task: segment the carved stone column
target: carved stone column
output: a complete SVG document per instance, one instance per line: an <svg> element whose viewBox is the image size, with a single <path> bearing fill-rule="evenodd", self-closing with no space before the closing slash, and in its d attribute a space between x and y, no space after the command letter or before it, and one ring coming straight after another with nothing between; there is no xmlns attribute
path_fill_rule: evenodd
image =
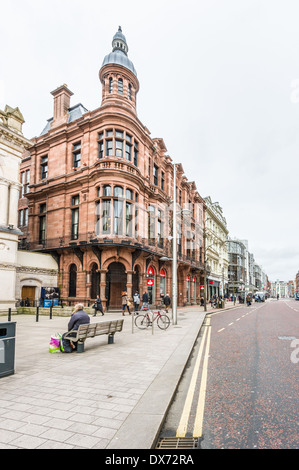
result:
<svg viewBox="0 0 299 470"><path fill-rule="evenodd" d="M0 226L6 226L8 223L8 182L3 180L0 180Z"/></svg>
<svg viewBox="0 0 299 470"><path fill-rule="evenodd" d="M105 312L106 308L107 301L106 296L106 276L107 270L103 269L101 269L100 271L99 269L100 275L100 296L102 303L103 307Z"/></svg>
<svg viewBox="0 0 299 470"><path fill-rule="evenodd" d="M127 271L127 282L126 286L127 290L127 295L130 300L132 300L132 288L133 284L132 283L132 279L133 271Z"/></svg>
<svg viewBox="0 0 299 470"><path fill-rule="evenodd" d="M13 225L15 229L17 228L18 224L18 208L19 190L19 186L15 184L11 184L10 187L9 205L8 224L9 224Z"/></svg>

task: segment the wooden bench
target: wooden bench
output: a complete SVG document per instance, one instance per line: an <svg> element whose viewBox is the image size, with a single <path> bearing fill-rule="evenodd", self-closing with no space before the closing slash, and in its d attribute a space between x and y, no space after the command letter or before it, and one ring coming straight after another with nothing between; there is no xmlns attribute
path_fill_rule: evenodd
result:
<svg viewBox="0 0 299 470"><path fill-rule="evenodd" d="M89 338L106 334L108 335L108 344L114 344L114 336L116 332L122 331L124 319L118 319L120 320L104 321L96 323L84 324L79 326L78 330L71 330L63 337L73 342L78 342L77 348L77 352L84 352L84 343L88 337Z"/></svg>

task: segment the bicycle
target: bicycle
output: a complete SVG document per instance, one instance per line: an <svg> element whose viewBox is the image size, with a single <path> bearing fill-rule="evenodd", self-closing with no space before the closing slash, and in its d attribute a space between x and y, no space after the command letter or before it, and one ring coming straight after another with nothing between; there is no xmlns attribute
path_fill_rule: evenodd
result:
<svg viewBox="0 0 299 470"><path fill-rule="evenodd" d="M166 329L169 327L170 323L170 319L166 314L166 313L161 314L160 311L154 312L150 310L148 310L145 314L136 316L135 321L135 325L140 329L145 329L153 324L151 323L157 320L157 324L160 329ZM155 315L156 312L156 317Z"/></svg>

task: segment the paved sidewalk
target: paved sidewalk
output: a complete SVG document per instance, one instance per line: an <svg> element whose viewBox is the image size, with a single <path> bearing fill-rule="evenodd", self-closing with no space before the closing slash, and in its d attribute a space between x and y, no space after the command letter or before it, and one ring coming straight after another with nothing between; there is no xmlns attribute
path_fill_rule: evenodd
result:
<svg viewBox="0 0 299 470"><path fill-rule="evenodd" d="M154 329L139 330L135 327L132 333L132 317L126 314L123 332L115 334L114 344L108 344L106 335L86 340L84 353L60 354L49 354L48 347L51 335L57 332L63 333L67 330L68 317L39 317L39 321L35 322L35 316L23 315L12 316L12 321L16 321L16 349L15 374L0 379L0 449L24 448L29 449L76 448L91 449L150 449L154 445L168 408L205 317L203 307L189 306L178 310L177 326L172 325L164 332L155 325ZM121 313L108 313L103 317L91 318L91 322L111 319L122 318ZM226 310L240 306L226 302ZM8 318L0 317L0 322L6 322ZM208 313L215 310L208 306Z"/></svg>

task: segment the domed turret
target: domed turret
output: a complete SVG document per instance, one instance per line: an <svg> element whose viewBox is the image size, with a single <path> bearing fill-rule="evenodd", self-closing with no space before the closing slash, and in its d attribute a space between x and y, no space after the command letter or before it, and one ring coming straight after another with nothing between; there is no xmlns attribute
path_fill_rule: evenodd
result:
<svg viewBox="0 0 299 470"><path fill-rule="evenodd" d="M137 75L136 71L132 62L127 55L128 51L128 47L125 36L123 34L120 25L117 32L114 36L112 41L112 45L113 49L112 52L105 56L103 61L102 66L109 64L118 64L127 68L134 73L136 77Z"/></svg>
<svg viewBox="0 0 299 470"><path fill-rule="evenodd" d="M137 74L134 66L132 62L128 57L128 46L124 35L120 26L118 30L114 36L112 42L112 52L105 56L99 74L102 85L102 106L106 104L116 104L128 107L136 113L136 95L139 90L139 82L137 78Z"/></svg>

